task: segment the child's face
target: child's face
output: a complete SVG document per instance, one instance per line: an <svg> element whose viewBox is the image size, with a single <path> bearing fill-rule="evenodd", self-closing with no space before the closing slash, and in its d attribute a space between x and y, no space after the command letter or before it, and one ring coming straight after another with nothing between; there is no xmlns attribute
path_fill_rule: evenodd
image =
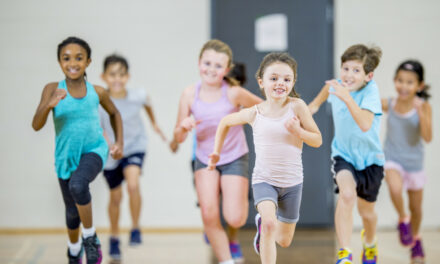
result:
<svg viewBox="0 0 440 264"><path fill-rule="evenodd" d="M295 78L294 73L291 67L284 63L275 62L267 67L264 72L262 80L259 77L258 81L260 88L265 90L264 91L266 98L280 99L287 97L292 90L295 83Z"/></svg>
<svg viewBox="0 0 440 264"><path fill-rule="evenodd" d="M76 79L81 78L84 74L86 69L90 63L91 59L87 57L87 52L84 48L77 44L69 44L62 48L60 53L59 62L61 68L66 77L70 79Z"/></svg>
<svg viewBox="0 0 440 264"><path fill-rule="evenodd" d="M126 85L129 79L129 74L127 71L126 67L120 63L113 63L108 65L106 71L102 74L102 78L107 85L108 89L112 92L120 92L125 90L126 89Z"/></svg>
<svg viewBox="0 0 440 264"><path fill-rule="evenodd" d="M394 81L395 87L398 94L399 98L404 99L409 99L415 96L417 92L423 88L423 83L419 82L417 74L415 72L403 70L399 70L396 75Z"/></svg>
<svg viewBox="0 0 440 264"><path fill-rule="evenodd" d="M360 89L365 86L367 82L371 80L373 76L373 73L366 74L361 61L355 60L350 60L343 63L341 67L340 77L342 81L343 86L347 87L351 91L355 91Z"/></svg>
<svg viewBox="0 0 440 264"><path fill-rule="evenodd" d="M202 81L210 85L217 85L222 82L223 78L229 71L228 65L229 59L228 55L224 53L220 53L210 49L204 51L199 61L199 71Z"/></svg>

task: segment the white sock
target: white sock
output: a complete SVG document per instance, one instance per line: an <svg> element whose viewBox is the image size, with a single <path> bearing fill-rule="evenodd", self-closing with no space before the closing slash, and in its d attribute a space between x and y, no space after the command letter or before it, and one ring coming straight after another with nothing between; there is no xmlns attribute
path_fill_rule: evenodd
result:
<svg viewBox="0 0 440 264"><path fill-rule="evenodd" d="M84 238L92 237L96 232L96 230L94 226L93 226L89 228L86 228L82 227L82 233Z"/></svg>
<svg viewBox="0 0 440 264"><path fill-rule="evenodd" d="M81 248L82 241L80 237L78 241L79 242L74 243L74 244L69 241L68 240L68 245L69 251L72 256L78 256L79 252L80 252Z"/></svg>
<svg viewBox="0 0 440 264"><path fill-rule="evenodd" d="M219 262L219 264L234 264L234 262L231 258L231 260L223 261L224 262Z"/></svg>

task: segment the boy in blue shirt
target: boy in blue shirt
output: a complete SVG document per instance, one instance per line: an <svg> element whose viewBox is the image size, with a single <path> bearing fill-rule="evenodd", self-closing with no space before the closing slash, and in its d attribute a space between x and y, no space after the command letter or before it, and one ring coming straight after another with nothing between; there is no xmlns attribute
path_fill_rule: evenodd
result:
<svg viewBox="0 0 440 264"><path fill-rule="evenodd" d="M374 209L375 203L383 176L384 156L379 138L380 124L380 117L382 113L380 97L377 85L373 79L374 69L378 66L382 52L378 47L369 48L364 45L358 44L348 48L341 57L341 66L340 79L327 81L326 84L317 96L308 106L313 114L318 111L321 104L327 101L331 103L335 130L335 134L331 146L332 152L334 180L337 186L335 191L339 194L335 214L335 226L338 240L340 247L336 264L352 263L352 254L349 248L353 226L352 212L356 201L364 228L362 232L363 248L361 259L363 264L377 264L377 251L375 234L376 230L377 216Z"/></svg>

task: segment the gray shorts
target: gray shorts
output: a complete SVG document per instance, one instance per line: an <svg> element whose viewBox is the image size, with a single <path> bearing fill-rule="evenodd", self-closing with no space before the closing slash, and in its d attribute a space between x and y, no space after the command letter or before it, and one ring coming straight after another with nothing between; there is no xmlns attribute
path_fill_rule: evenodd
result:
<svg viewBox="0 0 440 264"><path fill-rule="evenodd" d="M254 201L255 208L260 202L269 200L275 203L277 210L277 216L278 220L287 223L294 223L298 222L299 218L299 214L301 202L303 183L291 187L283 188L273 186L267 183L263 183L252 184L253 193Z"/></svg>
<svg viewBox="0 0 440 264"><path fill-rule="evenodd" d="M216 170L219 171L220 175L233 175L244 176L242 177L248 178L249 172L248 173L249 165L249 157L247 153L246 154L242 156L236 160L226 164L221 165L216 167ZM207 167L207 165L203 163L197 158L196 157L195 164L195 171L202 169Z"/></svg>

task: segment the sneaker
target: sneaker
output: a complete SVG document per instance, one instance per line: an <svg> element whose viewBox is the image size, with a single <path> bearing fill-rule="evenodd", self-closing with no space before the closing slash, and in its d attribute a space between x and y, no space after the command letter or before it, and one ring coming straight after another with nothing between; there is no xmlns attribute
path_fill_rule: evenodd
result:
<svg viewBox="0 0 440 264"><path fill-rule="evenodd" d="M410 262L416 264L420 264L424 263L424 253L422 244L421 239L416 239L415 242L414 246L411 249L411 258L412 262Z"/></svg>
<svg viewBox="0 0 440 264"><path fill-rule="evenodd" d="M110 239L110 243L109 254L112 259L116 260L120 260L121 258L121 254L119 246L119 239L117 238L111 237Z"/></svg>
<svg viewBox="0 0 440 264"><path fill-rule="evenodd" d="M87 263L88 264L100 264L102 261L102 256L101 245L96 233L92 236L87 238L83 238L83 243L86 255Z"/></svg>
<svg viewBox="0 0 440 264"><path fill-rule="evenodd" d="M67 254L69 262L67 263L72 264L82 264L82 258L84 253L84 249L82 246L81 249L78 255L76 256L72 256L68 247L67 252Z"/></svg>
<svg viewBox="0 0 440 264"><path fill-rule="evenodd" d="M413 244L413 238L412 233L411 226L409 222L399 222L398 226L400 241L403 246L409 246Z"/></svg>
<svg viewBox="0 0 440 264"><path fill-rule="evenodd" d="M254 238L254 242L253 243L255 252L259 255L260 253L260 243L261 225L261 218L260 214L257 213L255 217L255 225L256 223L257 230L256 234Z"/></svg>
<svg viewBox="0 0 440 264"><path fill-rule="evenodd" d="M336 264L352 264L352 253L348 250L344 248L340 248L338 252L338 258Z"/></svg>
<svg viewBox="0 0 440 264"><path fill-rule="evenodd" d="M232 257L235 263L243 263L244 260L240 245L239 243L235 243L231 242L229 245L230 250L231 254Z"/></svg>
<svg viewBox="0 0 440 264"><path fill-rule="evenodd" d="M364 234L365 230L362 230L361 235L361 236L363 243L363 248L361 258L361 263L364 264L376 264L378 256L377 245L375 241L374 244L372 247L368 247L365 245L364 238Z"/></svg>
<svg viewBox="0 0 440 264"><path fill-rule="evenodd" d="M137 246L141 244L142 242L141 237L141 233L139 229L132 229L131 233L130 234L130 243L129 241L130 246Z"/></svg>

